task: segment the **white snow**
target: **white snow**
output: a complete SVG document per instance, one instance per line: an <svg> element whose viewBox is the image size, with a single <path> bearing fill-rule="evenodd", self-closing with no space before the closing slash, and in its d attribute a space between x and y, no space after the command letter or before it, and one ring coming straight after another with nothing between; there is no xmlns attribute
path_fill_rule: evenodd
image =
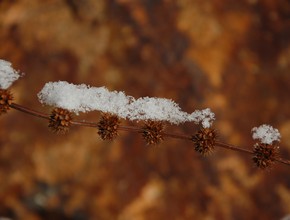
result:
<svg viewBox="0 0 290 220"><path fill-rule="evenodd" d="M132 120L149 120L168 121L175 124L178 124L186 121L186 113L181 111L181 110L177 103L176 103L169 99L161 98L143 97L138 99L131 103L128 107L129 113L128 117Z"/></svg>
<svg viewBox="0 0 290 220"><path fill-rule="evenodd" d="M0 59L0 89L7 89L11 86L13 82L17 80L20 76L18 72L19 71L14 70L12 67L10 62Z"/></svg>
<svg viewBox="0 0 290 220"><path fill-rule="evenodd" d="M261 143L267 144L271 144L275 141L280 141L281 136L278 130L269 125L264 124L258 127L254 127L252 130L253 136L252 134L253 139L258 139L262 142Z"/></svg>
<svg viewBox="0 0 290 220"><path fill-rule="evenodd" d="M45 104L66 109L75 113L92 111L97 110L103 112L108 112L117 115L122 118L132 120L143 120L166 121L176 124L193 121L196 123L201 123L204 128L210 127L214 118L214 113L211 112L209 108L202 110L197 110L190 114L187 113L181 110L178 104L169 99L161 98L143 97L136 99L131 96L127 96L124 92L110 91L104 87L91 87L84 84L76 85L63 81L53 82L46 83L42 90L38 94L39 101L44 104Z"/></svg>
<svg viewBox="0 0 290 220"><path fill-rule="evenodd" d="M207 108L203 110L196 110L188 116L189 120L189 121L193 121L198 124L199 123L201 122L203 127L205 128L209 128L212 124L212 123L215 119L215 114L208 108Z"/></svg>
<svg viewBox="0 0 290 220"><path fill-rule="evenodd" d="M122 116L122 111L126 109L123 108L128 105L128 104L132 98L126 95L122 92L112 92L108 91L105 87L90 87L84 84L78 85L71 84L67 82L63 81L53 82L46 83L42 90L38 93L38 97L41 103L57 107L63 108L76 113L97 110L104 112L108 112Z"/></svg>

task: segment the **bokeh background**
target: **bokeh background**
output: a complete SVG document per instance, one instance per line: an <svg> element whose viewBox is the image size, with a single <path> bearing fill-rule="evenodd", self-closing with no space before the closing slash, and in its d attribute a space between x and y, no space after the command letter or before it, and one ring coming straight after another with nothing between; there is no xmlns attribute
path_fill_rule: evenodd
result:
<svg viewBox="0 0 290 220"><path fill-rule="evenodd" d="M0 58L11 61L14 67L26 74L11 87L16 103L44 112L50 112L50 108L38 103L37 94L47 81L63 80L78 84L84 83L94 86L105 86L111 90L123 91L137 98L143 96L153 96L173 99L187 112L209 107L216 113L216 120L214 125L223 141L250 149L254 143L251 137L251 128L264 123L270 124L279 129L282 135L281 156L290 159L290 2L285 0L94 0L0 0ZM135 133L121 132L119 137L112 142L104 142L98 137L96 129L73 127L67 135L55 135L48 130L46 121L12 110L0 118L0 216L15 219L58 219L143 220L242 219L280 219L290 213L290 166L278 164L268 171L260 171L253 166L250 156L218 148L210 157L203 157L194 152L192 143L168 138L159 146L146 146L141 136ZM168 131L193 135L199 129L195 124L188 123L180 126L167 125ZM98 122L100 113L80 114L77 118Z"/></svg>

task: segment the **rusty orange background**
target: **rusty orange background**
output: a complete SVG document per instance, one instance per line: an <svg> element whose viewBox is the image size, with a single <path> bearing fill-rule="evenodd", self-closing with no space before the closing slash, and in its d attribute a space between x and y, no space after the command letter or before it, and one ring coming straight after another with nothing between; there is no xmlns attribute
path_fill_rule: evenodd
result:
<svg viewBox="0 0 290 220"><path fill-rule="evenodd" d="M111 90L119 90L135 97L148 96L161 97L173 99L187 112L208 107L216 114L215 127L223 141L250 149L254 143L251 137L251 128L264 123L270 124L279 129L282 135L281 156L290 159L290 4L287 0L99 0L0 0L0 58L8 60L25 75L11 87L16 103L44 112L50 112L50 108L39 104L37 94L47 81L63 80L77 84L83 83L94 86L105 86ZM135 133L121 132L119 137L112 142L105 142L99 139L96 129L73 127L67 135L55 135L48 131L46 121L12 110L0 118L0 217L34 220L43 219L159 220L264 219L280 219L290 213L290 166L278 164L268 171L260 171L255 168L249 156L218 148L210 157L203 157L194 152L192 143L168 138L159 146L146 146L141 136ZM169 131L193 135L197 128L195 124L187 123L179 126L166 125ZM78 119L98 121L100 114L95 113L77 115Z"/></svg>

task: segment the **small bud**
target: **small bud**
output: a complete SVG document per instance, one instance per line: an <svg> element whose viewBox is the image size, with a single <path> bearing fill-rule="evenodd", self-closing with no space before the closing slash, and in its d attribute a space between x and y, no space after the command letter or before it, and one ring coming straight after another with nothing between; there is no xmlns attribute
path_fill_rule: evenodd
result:
<svg viewBox="0 0 290 220"><path fill-rule="evenodd" d="M163 132L164 128L164 123L160 121L156 121L148 120L150 121L146 121L144 126L142 127L143 131L142 130L142 135L147 144L150 145L154 144L155 145L159 144L160 142L164 140L162 132Z"/></svg>
<svg viewBox="0 0 290 220"><path fill-rule="evenodd" d="M261 143L257 143L254 145L253 154L253 161L257 167L263 169L270 168L275 162L275 160L279 158L279 148L277 145Z"/></svg>
<svg viewBox="0 0 290 220"><path fill-rule="evenodd" d="M72 117L71 113L67 110L60 108L54 108L52 112L51 113L48 127L50 128L52 132L59 134L64 134L68 132L71 125Z"/></svg>
<svg viewBox="0 0 290 220"><path fill-rule="evenodd" d="M120 122L120 118L115 115L105 113L103 114L102 114L101 118L98 124L98 133L103 140L112 140L116 137L118 136L118 130Z"/></svg>
<svg viewBox="0 0 290 220"><path fill-rule="evenodd" d="M8 113L6 112L10 109L10 105L12 102L13 98L12 93L8 90L0 89L0 115L5 114L3 113Z"/></svg>
<svg viewBox="0 0 290 220"><path fill-rule="evenodd" d="M194 136L193 135L191 140L194 142L195 150L201 154L201 155L205 156L211 153L214 149L217 137L216 131L214 129L210 128L201 128Z"/></svg>

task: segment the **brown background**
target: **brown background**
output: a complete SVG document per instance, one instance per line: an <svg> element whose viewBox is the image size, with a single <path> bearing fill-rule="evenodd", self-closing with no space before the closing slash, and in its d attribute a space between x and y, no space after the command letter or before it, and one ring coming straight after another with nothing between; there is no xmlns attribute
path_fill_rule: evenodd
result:
<svg viewBox="0 0 290 220"><path fill-rule="evenodd" d="M216 114L215 127L224 141L250 149L253 144L250 131L252 127L268 123L279 129L282 135L281 154L286 158L290 159L290 4L288 0L96 0L0 0L0 58L11 61L16 69L26 74L12 86L15 102L48 113L49 107L41 106L36 95L47 81L63 80L78 84L84 83L94 86L105 86L112 90L119 90L135 97L152 96L174 99L186 111L210 107ZM139 134L124 132L113 142L101 141L95 129L75 127L66 136L56 135L49 132L45 121L12 110L0 118L0 215L16 219L100 219L140 220L234 219L279 219L290 213L290 167L278 164L271 170L264 172L256 169L249 156L221 149L217 149L210 157L202 157L195 153L191 143L167 138L160 146L146 146ZM167 126L168 130L192 135L197 129L196 125L188 123L180 126ZM99 119L100 113L80 114L78 118L94 121Z"/></svg>

